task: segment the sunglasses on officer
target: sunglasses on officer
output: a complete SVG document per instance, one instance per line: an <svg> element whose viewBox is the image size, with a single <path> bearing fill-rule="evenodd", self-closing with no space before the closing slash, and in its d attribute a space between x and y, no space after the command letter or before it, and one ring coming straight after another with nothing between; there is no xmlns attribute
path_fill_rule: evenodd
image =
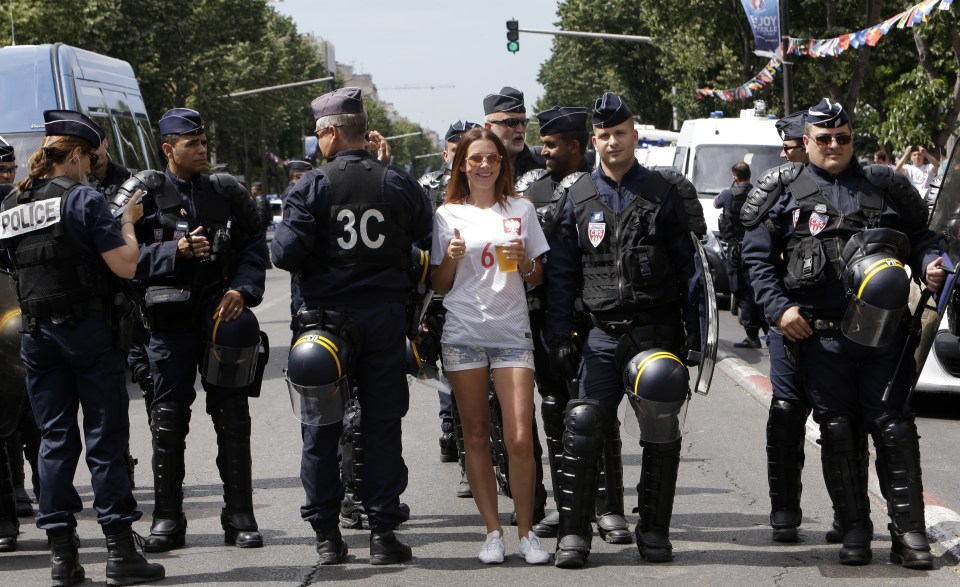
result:
<svg viewBox="0 0 960 587"><path fill-rule="evenodd" d="M843 134L832 135L828 134L823 134L811 137L818 146L822 148L828 148L834 140L838 145L843 146L850 144L852 141L852 134L843 133Z"/></svg>
<svg viewBox="0 0 960 587"><path fill-rule="evenodd" d="M15 164L13 164L8 166L4 165L0 165L0 174L14 174L17 168Z"/></svg>
<svg viewBox="0 0 960 587"><path fill-rule="evenodd" d="M529 118L506 118L508 119L496 120L490 120L489 122L496 125L500 126L504 126L510 128L515 128L519 126L523 126L525 127L529 124L530 120Z"/></svg>
<svg viewBox="0 0 960 587"><path fill-rule="evenodd" d="M476 154L472 154L466 157L466 161L469 166L473 168L479 167L485 163L491 166L496 166L500 164L502 159L502 156L496 153L488 153L482 154L478 153Z"/></svg>

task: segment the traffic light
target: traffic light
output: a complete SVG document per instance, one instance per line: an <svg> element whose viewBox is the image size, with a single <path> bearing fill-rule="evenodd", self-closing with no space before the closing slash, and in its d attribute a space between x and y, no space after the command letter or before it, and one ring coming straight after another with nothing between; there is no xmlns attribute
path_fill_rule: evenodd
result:
<svg viewBox="0 0 960 587"><path fill-rule="evenodd" d="M515 53L519 51L519 41L518 20L513 19L506 21L507 32L506 35L508 41L507 48L511 53Z"/></svg>

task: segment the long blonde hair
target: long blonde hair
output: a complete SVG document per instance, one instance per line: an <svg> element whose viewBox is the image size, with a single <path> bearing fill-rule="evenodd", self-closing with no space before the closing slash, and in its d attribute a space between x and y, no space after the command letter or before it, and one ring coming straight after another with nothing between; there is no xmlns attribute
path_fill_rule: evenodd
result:
<svg viewBox="0 0 960 587"><path fill-rule="evenodd" d="M16 189L21 192L25 192L31 188L36 180L41 178L50 173L54 166L65 163L73 149L81 148L81 154L88 154L95 151L89 142L81 138L70 136L50 136L46 138L45 144L31 155L28 163L29 171L28 175L16 185Z"/></svg>

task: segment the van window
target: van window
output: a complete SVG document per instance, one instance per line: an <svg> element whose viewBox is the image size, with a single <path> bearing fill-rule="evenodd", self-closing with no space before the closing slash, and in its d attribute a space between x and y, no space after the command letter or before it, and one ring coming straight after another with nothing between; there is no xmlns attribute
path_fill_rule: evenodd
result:
<svg viewBox="0 0 960 587"><path fill-rule="evenodd" d="M783 161L779 157L781 147L760 145L701 145L696 149L692 166L693 173L692 182L700 193L717 194L723 189L729 187L733 183L731 168L736 162L745 161L750 167L753 182L767 170L780 165Z"/></svg>

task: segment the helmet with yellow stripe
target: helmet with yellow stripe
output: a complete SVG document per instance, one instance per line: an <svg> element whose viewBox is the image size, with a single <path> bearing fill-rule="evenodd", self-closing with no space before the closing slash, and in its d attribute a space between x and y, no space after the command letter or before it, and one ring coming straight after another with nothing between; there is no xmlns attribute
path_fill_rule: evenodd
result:
<svg viewBox="0 0 960 587"><path fill-rule="evenodd" d="M910 295L910 275L902 260L906 258L909 250L909 244L904 234L891 229L871 229L853 236L845 247L842 255L846 265L843 275L844 284L849 296L848 306L841 324L841 330L847 338L864 345L874 347L884 346L893 341L903 321Z"/></svg>
<svg viewBox="0 0 960 587"><path fill-rule="evenodd" d="M204 312L202 327L205 343L205 350L200 370L201 378L206 385L230 388L240 388L249 386L256 379L259 352L261 347L261 335L258 320L250 308L244 308L238 317L229 321L224 321L214 306Z"/></svg>
<svg viewBox="0 0 960 587"><path fill-rule="evenodd" d="M629 360L624 369L624 383L627 395L636 415L639 428L639 437L642 442L659 443L671 442L681 438L686 415L686 408L690 395L688 370L678 356L666 350L654 348L641 352Z"/></svg>
<svg viewBox="0 0 960 587"><path fill-rule="evenodd" d="M306 425L321 426L341 422L349 395L348 368L351 349L345 340L324 330L315 329L302 332L291 347L286 368L286 380L293 410L298 419Z"/></svg>

